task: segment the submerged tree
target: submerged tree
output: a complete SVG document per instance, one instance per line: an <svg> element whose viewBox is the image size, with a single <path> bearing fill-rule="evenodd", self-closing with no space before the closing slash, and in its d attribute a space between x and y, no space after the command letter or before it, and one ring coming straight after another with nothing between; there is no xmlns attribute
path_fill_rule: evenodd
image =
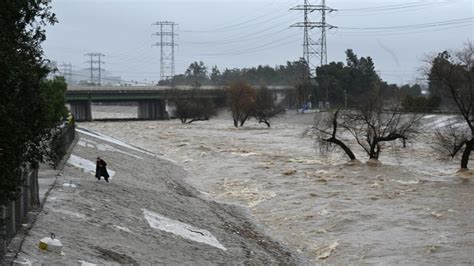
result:
<svg viewBox="0 0 474 266"><path fill-rule="evenodd" d="M324 144L334 144L338 146L343 150L350 160L354 160L357 158L352 151L342 140L339 135L341 130L338 130L341 128L340 121L338 120L340 109L338 109L334 112L318 113L315 118L315 123L314 127L315 132L318 137L319 145L324 146Z"/></svg>
<svg viewBox="0 0 474 266"><path fill-rule="evenodd" d="M345 113L343 127L352 134L356 141L364 150L370 158L378 160L381 150L383 142L393 141L399 139L406 140L414 136L417 132L417 127L421 116L414 114L410 114L403 112L400 105L400 100L388 106L377 93L372 92L364 100L360 100L358 107L353 111Z"/></svg>
<svg viewBox="0 0 474 266"><path fill-rule="evenodd" d="M180 99L176 100L176 115L184 125L185 122L189 124L196 121L204 121L208 120L213 116L217 115L217 110L214 103L211 99L197 98L190 99Z"/></svg>
<svg viewBox="0 0 474 266"><path fill-rule="evenodd" d="M470 132L465 126L459 123L453 123L441 128L436 130L435 135L435 141L432 147L440 154L446 154L453 158L460 152L467 141L469 140Z"/></svg>
<svg viewBox="0 0 474 266"><path fill-rule="evenodd" d="M228 101L228 105L230 110L232 114L234 125L236 127L243 126L246 121L254 114L256 103L257 94L256 90L245 82L235 82L227 89Z"/></svg>
<svg viewBox="0 0 474 266"><path fill-rule="evenodd" d="M270 128L270 119L275 117L285 111L285 110L282 106L275 103L275 97L273 92L266 87L261 87L257 92L254 114L253 115L259 123L265 123Z"/></svg>
<svg viewBox="0 0 474 266"><path fill-rule="evenodd" d="M201 93L200 89L200 85L196 85L190 92L189 97L183 98L178 98L174 100L176 107L176 117L178 117L183 124L188 123L189 124L196 121L205 121L210 119L210 117L217 115L217 109L212 99L205 98L203 93Z"/></svg>
<svg viewBox="0 0 474 266"><path fill-rule="evenodd" d="M472 42L468 42L463 49L452 54L446 51L441 53L430 62L430 68L427 74L430 82L430 89L435 86L437 94L446 97L452 101L459 114L460 118L464 121L465 130L447 130L439 132L437 138L438 142L450 143L451 145L450 151L452 151L451 155L454 156L463 149L461 163L461 169L467 169L469 160L471 153L474 149L474 47Z"/></svg>

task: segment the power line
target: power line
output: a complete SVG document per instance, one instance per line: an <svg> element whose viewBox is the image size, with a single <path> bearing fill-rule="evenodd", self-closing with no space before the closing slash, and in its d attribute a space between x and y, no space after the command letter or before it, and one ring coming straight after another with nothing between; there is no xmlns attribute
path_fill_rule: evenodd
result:
<svg viewBox="0 0 474 266"><path fill-rule="evenodd" d="M245 42L251 40L256 40L265 38L269 36L283 32L288 30L287 26L275 32L271 30L275 30L279 26L272 25L270 26L260 30L248 33L241 35L233 35L233 37L228 39L219 40L211 41L205 41L199 42L201 41L184 42L182 42L186 44L201 45L208 45L213 44L211 45L232 44L238 42ZM262 35L262 33L268 32L269 30L270 32ZM291 18L291 20L286 21L290 21L294 19L295 18Z"/></svg>
<svg viewBox="0 0 474 266"><path fill-rule="evenodd" d="M417 34L431 32L450 30L454 30L452 29L458 30L462 28L469 27L467 26L472 27L473 23L468 23L470 24L459 24L455 26L451 26L435 27L425 30L416 30L412 29L408 30L396 30L374 31L344 31L343 34L346 35L369 36L397 36L404 35Z"/></svg>
<svg viewBox="0 0 474 266"><path fill-rule="evenodd" d="M443 2L439 2L425 5L413 6L402 8L397 8L377 10L356 11L338 10L337 15L339 17L356 17L372 15L373 16L379 15L380 16L385 16L391 14L397 14L410 12L422 10L426 10L430 8L434 8L452 4L454 1L447 1Z"/></svg>
<svg viewBox="0 0 474 266"><path fill-rule="evenodd" d="M232 55L239 55L257 52L260 51L283 46L294 43L301 40L300 36L296 39L293 39L289 41L288 42L288 37L286 37L281 39L274 41L269 42L262 45L257 46L245 49L237 50L232 50L224 52L219 53L199 54L202 56L213 56ZM284 41L287 41L283 43L280 43Z"/></svg>
<svg viewBox="0 0 474 266"><path fill-rule="evenodd" d="M166 80L172 78L175 74L175 46L178 46L175 42L175 36L178 36L175 32L175 28L178 24L168 21L163 21L152 24L159 27L159 32L157 32L153 35L157 35L161 40L153 45L160 47L160 80Z"/></svg>
<svg viewBox="0 0 474 266"><path fill-rule="evenodd" d="M416 24L403 25L395 26L373 27L339 27L339 29L346 30L402 30L415 29L428 28L441 26L462 24L474 22L474 17L467 17L469 18L464 18L452 20L443 21L426 23Z"/></svg>
<svg viewBox="0 0 474 266"><path fill-rule="evenodd" d="M436 1L434 2L414 2L404 3L392 5L379 6L371 7L349 8L347 9L339 9L339 11L344 12L363 12L361 13L368 12L378 12L385 11L398 10L402 10L414 8L420 8L420 7L424 8L434 6L438 6L452 3L453 1L446 1L438 2L440 1Z"/></svg>
<svg viewBox="0 0 474 266"><path fill-rule="evenodd" d="M281 17L282 11L294 4L287 5L291 1L287 1L283 4L274 9L268 10L262 15L257 16L243 21L235 24L231 24L227 26L213 28L196 30L181 30L181 32L190 32L203 33L207 32L211 33L220 32L233 31L240 30L244 28L254 27L255 26ZM262 22L257 22L257 21L270 16L272 16L270 19ZM256 22L251 24L251 22ZM251 25L245 25L249 24Z"/></svg>

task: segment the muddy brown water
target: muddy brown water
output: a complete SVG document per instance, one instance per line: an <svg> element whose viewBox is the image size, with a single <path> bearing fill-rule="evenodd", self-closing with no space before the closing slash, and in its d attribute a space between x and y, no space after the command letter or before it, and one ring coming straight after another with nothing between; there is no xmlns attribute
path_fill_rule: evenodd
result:
<svg viewBox="0 0 474 266"><path fill-rule="evenodd" d="M252 216L266 228L269 234L306 256L314 263L349 264L474 264L474 182L461 179L455 175L459 162L442 160L430 149L430 139L423 136L403 150L399 143L385 145L381 158L382 166L370 167L365 164L365 157L361 150L354 148L362 164L348 165L343 154L337 151L320 154L310 130L313 118L311 114L302 115L290 112L273 122L270 129L251 120L244 128L235 129L226 113L209 121L183 125L177 121L109 122L81 123L83 127L109 135L172 159L191 173L192 178L186 180L209 198L221 202L237 204L248 208ZM102 110L97 110L96 115L100 115Z"/></svg>

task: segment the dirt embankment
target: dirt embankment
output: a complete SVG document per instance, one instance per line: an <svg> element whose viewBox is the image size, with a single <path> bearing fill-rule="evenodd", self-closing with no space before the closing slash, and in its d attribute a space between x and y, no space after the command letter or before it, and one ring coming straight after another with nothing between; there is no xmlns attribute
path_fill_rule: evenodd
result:
<svg viewBox="0 0 474 266"><path fill-rule="evenodd" d="M83 134L62 174L58 179L47 200L44 210L40 215L25 241L19 257L33 263L74 265L91 263L96 264L185 264L189 265L230 264L299 264L304 263L287 249L264 235L240 210L234 207L205 200L191 187L180 180L189 174L175 164L116 141L108 142L105 137L90 134ZM58 254L42 251L37 248L38 241L53 232L63 245L63 254ZM92 172L95 170L94 160L95 156L101 156L107 163L112 177L110 183L96 180Z"/></svg>

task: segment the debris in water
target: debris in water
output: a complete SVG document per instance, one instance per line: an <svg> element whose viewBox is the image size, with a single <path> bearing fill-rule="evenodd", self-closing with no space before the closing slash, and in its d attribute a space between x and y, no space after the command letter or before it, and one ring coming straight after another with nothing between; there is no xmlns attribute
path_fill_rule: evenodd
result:
<svg viewBox="0 0 474 266"><path fill-rule="evenodd" d="M181 143L176 146L179 147L187 146L190 144L188 143Z"/></svg>
<svg viewBox="0 0 474 266"><path fill-rule="evenodd" d="M293 169L292 170L288 170L284 172L283 173L283 174L288 176L293 175L298 172L296 171L298 170Z"/></svg>
<svg viewBox="0 0 474 266"><path fill-rule="evenodd" d="M428 254L430 254L436 252L438 248L438 246L434 245L427 245L429 246L425 247L427 255Z"/></svg>
<svg viewBox="0 0 474 266"><path fill-rule="evenodd" d="M322 260L328 258L331 254L336 248L340 244L336 241L330 245L319 250L318 249L317 255L318 253L318 259Z"/></svg>
<svg viewBox="0 0 474 266"><path fill-rule="evenodd" d="M200 145L199 148L200 149L204 151L212 151L210 147L204 145Z"/></svg>
<svg viewBox="0 0 474 266"><path fill-rule="evenodd" d="M316 181L321 182L327 184L328 182L329 181L323 178L321 178Z"/></svg>
<svg viewBox="0 0 474 266"><path fill-rule="evenodd" d="M380 186L381 185L376 182L375 182L371 185L369 186L372 188L379 188Z"/></svg>
<svg viewBox="0 0 474 266"><path fill-rule="evenodd" d="M325 209L322 210L318 213L324 216L328 214L329 212Z"/></svg>
<svg viewBox="0 0 474 266"><path fill-rule="evenodd" d="M431 215L437 218L440 218L444 216L443 214L435 211L431 212Z"/></svg>

